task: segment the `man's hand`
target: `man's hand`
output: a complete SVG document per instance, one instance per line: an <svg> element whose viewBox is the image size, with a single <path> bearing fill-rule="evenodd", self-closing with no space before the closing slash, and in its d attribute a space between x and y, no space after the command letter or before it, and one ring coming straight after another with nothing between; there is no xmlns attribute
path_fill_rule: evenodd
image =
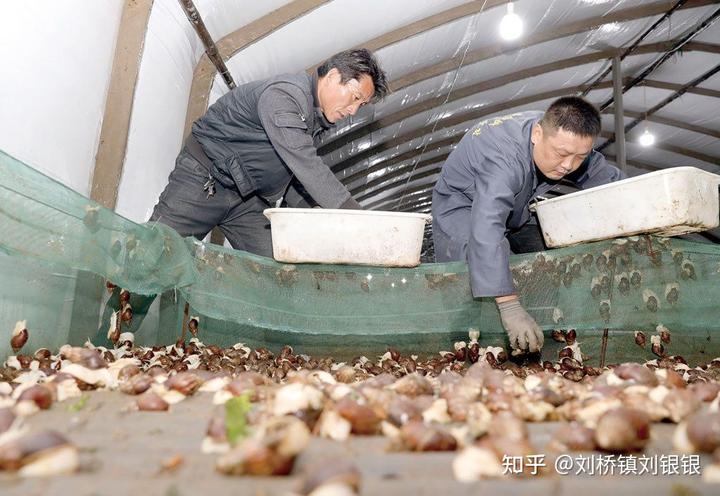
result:
<svg viewBox="0 0 720 496"><path fill-rule="evenodd" d="M537 352L542 348L544 341L543 333L535 321L526 311L520 303L519 298L504 299L497 301L497 305L500 312L502 323L509 337L511 348L514 350Z"/></svg>

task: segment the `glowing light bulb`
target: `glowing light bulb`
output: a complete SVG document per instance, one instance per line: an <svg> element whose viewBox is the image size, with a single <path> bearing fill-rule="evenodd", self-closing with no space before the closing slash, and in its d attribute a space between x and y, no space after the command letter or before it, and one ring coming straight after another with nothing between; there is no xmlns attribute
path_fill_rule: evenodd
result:
<svg viewBox="0 0 720 496"><path fill-rule="evenodd" d="M646 147L652 146L655 142L655 136L646 129L643 133L639 138L639 142L641 146Z"/></svg>
<svg viewBox="0 0 720 496"><path fill-rule="evenodd" d="M517 39L523 34L523 21L518 15L514 13L514 6L512 1L507 4L507 11L500 22L499 29L500 36L505 40L510 41Z"/></svg>

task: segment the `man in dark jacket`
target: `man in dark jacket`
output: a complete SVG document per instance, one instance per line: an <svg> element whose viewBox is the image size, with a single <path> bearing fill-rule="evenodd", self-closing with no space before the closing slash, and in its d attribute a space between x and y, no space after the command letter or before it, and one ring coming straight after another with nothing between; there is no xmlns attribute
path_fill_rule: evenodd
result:
<svg viewBox="0 0 720 496"><path fill-rule="evenodd" d="M473 297L494 297L513 350L539 351L543 344L543 334L536 322L523 308L516 293L509 267L509 254L543 250L544 246L538 228L528 209L531 199L548 192L563 178L584 189L626 178L620 170L608 164L600 153L593 150L593 143L601 130L600 114L589 102L577 97L564 97L553 102L546 112L523 112L484 121L469 130L447 159L434 189L432 206L435 253L438 262L468 260Z"/></svg>
<svg viewBox="0 0 720 496"><path fill-rule="evenodd" d="M326 208L361 208L318 155L315 144L321 135L339 121L357 112L360 107L383 98L388 90L385 74L369 50L359 49L336 54L319 67L315 75L302 74L284 75L239 86L222 97L208 109L207 113L195 122L150 219L169 225L183 235L203 238L217 225L233 247L266 256L273 256L269 222L261 213L285 197L288 204L295 206L304 201Z"/></svg>

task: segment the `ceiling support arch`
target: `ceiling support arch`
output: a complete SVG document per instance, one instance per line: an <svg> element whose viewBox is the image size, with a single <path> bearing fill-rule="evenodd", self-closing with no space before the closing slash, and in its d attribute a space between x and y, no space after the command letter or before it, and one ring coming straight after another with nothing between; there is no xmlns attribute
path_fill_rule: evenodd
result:
<svg viewBox="0 0 720 496"><path fill-rule="evenodd" d="M655 115L651 115L646 117L644 112L632 111L625 109L623 114L627 117L638 119L643 118L649 122L653 122L667 126L685 130L708 136L713 138L720 139L720 131L696 125L691 124L675 119L667 118ZM612 107L610 107L602 113L612 113Z"/></svg>
<svg viewBox="0 0 720 496"><path fill-rule="evenodd" d="M426 201L432 198L432 193L426 190L422 191L418 191L410 194L406 194L405 197L407 199L411 199L414 201ZM367 208L384 207L388 205L396 203L398 199L394 198L388 199L387 198L380 200L376 201L365 206ZM378 208L379 210L383 210L385 208Z"/></svg>
<svg viewBox="0 0 720 496"><path fill-rule="evenodd" d="M364 176L382 170L386 168L416 157L420 154L417 149L413 149L389 158L381 160L369 167L362 169L347 177L342 179L343 184L348 184ZM428 144L423 154L441 149L442 148L456 144L457 140L452 136Z"/></svg>
<svg viewBox="0 0 720 496"><path fill-rule="evenodd" d="M356 198L357 201L360 202L377 195L377 194L396 188L404 183L409 185L410 184L437 174L441 171L441 166L423 172L412 177L409 182L406 178L400 180L396 180L370 192Z"/></svg>
<svg viewBox="0 0 720 496"><path fill-rule="evenodd" d="M140 0L134 1L126 0L119 26L112 68L92 178L90 198L105 207L114 210L117 203L118 190L121 180L127 147L134 96L137 84L143 45L154 0Z"/></svg>
<svg viewBox="0 0 720 496"><path fill-rule="evenodd" d="M372 180L349 191L353 195L358 194L387 182L388 181L399 177L414 171L422 173L426 167L438 164L442 165L449 154L442 154L442 155L418 162L415 166L411 164Z"/></svg>
<svg viewBox="0 0 720 496"><path fill-rule="evenodd" d="M434 184L423 184L411 187L410 187L405 190L405 196L408 197L413 194L421 192L427 194L433 190ZM401 198L383 198L375 202L365 205L364 208L371 209L378 205L383 204L389 203L391 200L396 202Z"/></svg>

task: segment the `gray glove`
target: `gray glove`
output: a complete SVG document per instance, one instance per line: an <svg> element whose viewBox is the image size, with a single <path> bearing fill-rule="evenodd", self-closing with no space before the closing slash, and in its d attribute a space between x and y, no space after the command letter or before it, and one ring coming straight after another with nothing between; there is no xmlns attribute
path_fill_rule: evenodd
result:
<svg viewBox="0 0 720 496"><path fill-rule="evenodd" d="M501 316L502 324L508 335L512 349L534 352L540 351L544 342L543 334L536 322L526 311L522 306L519 300L513 300L497 304Z"/></svg>

